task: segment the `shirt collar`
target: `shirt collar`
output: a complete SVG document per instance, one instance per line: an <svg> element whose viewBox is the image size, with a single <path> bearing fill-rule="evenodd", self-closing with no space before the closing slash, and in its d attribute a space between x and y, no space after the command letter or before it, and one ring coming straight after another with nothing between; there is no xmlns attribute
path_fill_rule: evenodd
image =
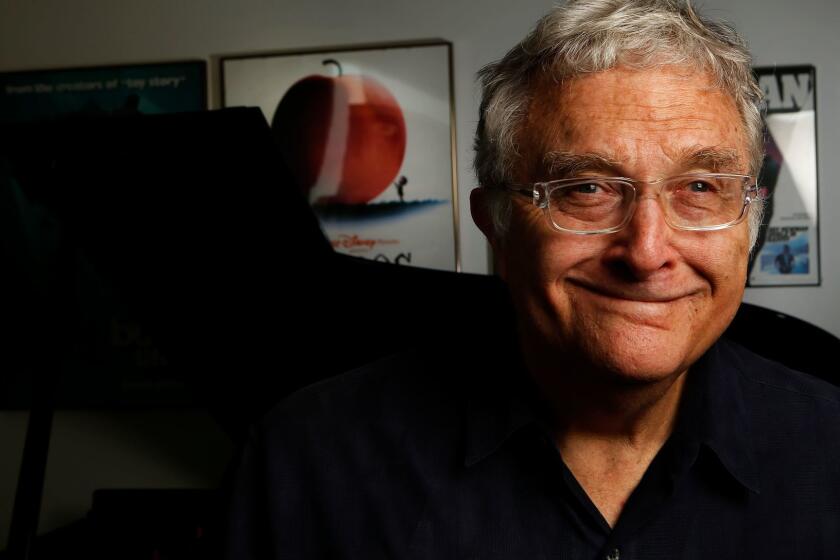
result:
<svg viewBox="0 0 840 560"><path fill-rule="evenodd" d="M736 351L728 341L722 339L717 342L693 365L689 371L676 429L677 435L697 442L712 451L726 471L743 486L757 494L760 490L759 477L750 421L742 383L742 377Z"/></svg>
<svg viewBox="0 0 840 560"><path fill-rule="evenodd" d="M759 478L739 369L736 365L740 361L731 354L735 351L728 342L721 340L714 344L690 369L679 413L675 435L690 443L696 442L712 451L729 474L742 485L755 493L759 493ZM494 453L512 436L522 428L539 421L536 411L536 400L531 393L536 389L526 371L520 354L515 349L477 371L466 398L464 466L471 467Z"/></svg>
<svg viewBox="0 0 840 560"><path fill-rule="evenodd" d="M535 407L527 396L535 390L525 368L521 355L515 345L509 343L501 347L495 346L498 354L493 357L492 363L488 361L476 370L470 381L466 397L465 440L464 466L470 467L481 461L499 449L519 429L536 421Z"/></svg>

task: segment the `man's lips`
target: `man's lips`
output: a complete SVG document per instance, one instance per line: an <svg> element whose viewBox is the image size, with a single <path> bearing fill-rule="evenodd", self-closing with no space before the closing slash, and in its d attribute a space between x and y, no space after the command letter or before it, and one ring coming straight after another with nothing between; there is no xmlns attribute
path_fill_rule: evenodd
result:
<svg viewBox="0 0 840 560"><path fill-rule="evenodd" d="M691 290L682 286L676 287L642 283L636 284L622 284L598 283L586 280L568 279L569 282L575 286L598 295L614 299L645 303L669 303L696 295L701 290Z"/></svg>

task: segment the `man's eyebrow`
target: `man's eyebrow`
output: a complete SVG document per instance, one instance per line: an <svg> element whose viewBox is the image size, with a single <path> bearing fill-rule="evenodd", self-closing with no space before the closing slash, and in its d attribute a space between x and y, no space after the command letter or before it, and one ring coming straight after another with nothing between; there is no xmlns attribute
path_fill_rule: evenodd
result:
<svg viewBox="0 0 840 560"><path fill-rule="evenodd" d="M737 172L741 166L741 160L736 150L728 148L704 148L699 150L686 150L680 159L682 166L686 169L699 169L708 170L714 172Z"/></svg>
<svg viewBox="0 0 840 560"><path fill-rule="evenodd" d="M581 154L564 151L550 151L543 156L541 173L548 179L567 178L575 177L585 173L603 173L613 175L620 175L621 162L616 159L597 153L585 153ZM729 148L690 148L683 150L676 159L684 170L707 170L713 172L739 172L742 164L737 150Z"/></svg>
<svg viewBox="0 0 840 560"><path fill-rule="evenodd" d="M620 165L618 161L600 154L592 153L579 154L562 151L552 151L545 154L542 161L543 171L551 178L565 178L574 177L583 172L602 172L615 174Z"/></svg>

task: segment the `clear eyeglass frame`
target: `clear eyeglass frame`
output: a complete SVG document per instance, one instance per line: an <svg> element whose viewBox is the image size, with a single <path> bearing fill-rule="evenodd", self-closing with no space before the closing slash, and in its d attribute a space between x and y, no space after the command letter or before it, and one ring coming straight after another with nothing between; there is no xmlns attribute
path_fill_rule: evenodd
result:
<svg viewBox="0 0 840 560"><path fill-rule="evenodd" d="M728 173L691 173L648 181L637 180L625 177L580 177L533 183L529 185L508 185L507 190L530 197L537 207L542 209L550 225L557 231L581 235L605 234L618 232L628 224L635 212L637 203L640 199L636 185L661 185L655 196L658 200L667 224L674 229L689 231L714 231L730 228L740 223L745 219L750 204L762 195L754 176ZM616 225L602 229L588 230L570 229L557 224L552 217L549 205L551 194L555 189L593 183L594 182L604 182L615 183L628 187L633 194L627 205L626 215L622 221ZM697 226L677 223L672 218L662 196L663 186L691 179L703 180L724 179L739 179L743 181L742 188L743 201L740 213L735 219L723 223Z"/></svg>

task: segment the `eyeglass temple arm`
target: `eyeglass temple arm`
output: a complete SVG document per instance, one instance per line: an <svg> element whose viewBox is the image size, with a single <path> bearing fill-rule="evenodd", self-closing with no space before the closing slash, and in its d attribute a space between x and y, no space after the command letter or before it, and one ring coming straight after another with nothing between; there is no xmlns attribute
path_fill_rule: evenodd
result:
<svg viewBox="0 0 840 560"><path fill-rule="evenodd" d="M523 195L532 198L534 195L534 190L533 186L526 187L519 185L509 185L504 188L505 190Z"/></svg>

